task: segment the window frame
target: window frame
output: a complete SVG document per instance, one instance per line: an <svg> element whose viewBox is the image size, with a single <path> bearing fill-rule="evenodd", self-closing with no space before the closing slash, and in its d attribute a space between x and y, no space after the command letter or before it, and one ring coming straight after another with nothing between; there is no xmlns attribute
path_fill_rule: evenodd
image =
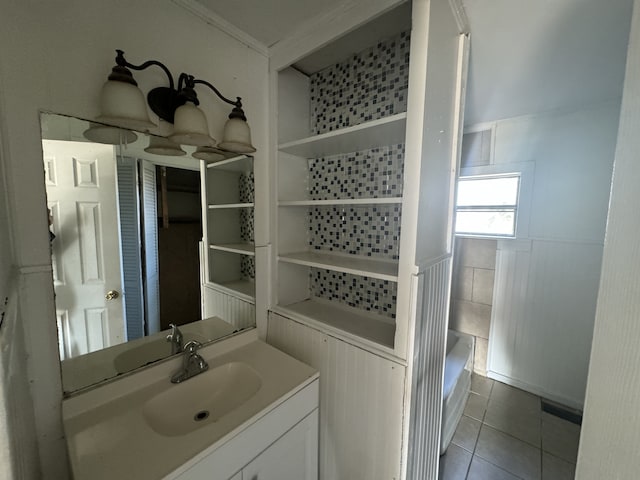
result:
<svg viewBox="0 0 640 480"><path fill-rule="evenodd" d="M487 173L467 175L461 174L457 181L456 198L455 215L456 219L454 227L454 232L456 236L460 236L478 238L498 238L515 239L518 233L518 220L520 197L522 182L522 172L516 171L502 173ZM473 205L459 206L457 203L457 198L460 182L471 182L475 180L483 180L500 179L503 178L517 178L517 186L515 204ZM481 232L457 232L457 218L459 212L513 212L513 234Z"/></svg>

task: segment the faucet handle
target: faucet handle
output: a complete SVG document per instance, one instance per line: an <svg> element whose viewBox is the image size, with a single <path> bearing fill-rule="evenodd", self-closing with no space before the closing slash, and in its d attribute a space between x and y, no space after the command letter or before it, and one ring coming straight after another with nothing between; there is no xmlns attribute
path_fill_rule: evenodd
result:
<svg viewBox="0 0 640 480"><path fill-rule="evenodd" d="M184 350L192 354L196 352L197 350L198 349L202 347L201 343L195 340L190 341L184 345Z"/></svg>
<svg viewBox="0 0 640 480"><path fill-rule="evenodd" d="M166 338L168 342L173 341L181 341L182 339L182 333L179 329L177 325L172 323L173 324L169 324L172 330L170 334L168 334Z"/></svg>

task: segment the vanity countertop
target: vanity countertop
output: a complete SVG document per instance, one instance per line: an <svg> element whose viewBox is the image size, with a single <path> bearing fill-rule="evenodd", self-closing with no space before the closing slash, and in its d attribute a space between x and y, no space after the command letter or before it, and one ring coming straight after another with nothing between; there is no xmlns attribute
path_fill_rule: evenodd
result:
<svg viewBox="0 0 640 480"><path fill-rule="evenodd" d="M169 390L181 386L171 384L169 378L180 366L181 358L177 358L63 401L63 415L71 464L76 480L92 479L134 478L138 480L163 478L201 453L223 444L316 379L319 375L315 370L257 339L254 330L203 348L198 351L209 364L209 370L235 362L245 364L259 375L261 384L257 392L245 402L227 414L192 431L173 436L157 433L145 419L144 408L148 401ZM195 377L185 383L199 380Z"/></svg>
<svg viewBox="0 0 640 480"><path fill-rule="evenodd" d="M125 372L118 369L115 362L118 356L159 341L164 353L148 358L149 363L170 356L170 345L164 340L171 330L165 330L155 334L109 347L89 353L66 359L61 362L63 385L64 392L73 392L100 382L114 378ZM235 329L229 323L218 317L212 317L183 325L179 326L187 341L194 339L202 343L220 338L234 333ZM138 365L133 365L125 371L128 371L144 366L146 362L141 361Z"/></svg>

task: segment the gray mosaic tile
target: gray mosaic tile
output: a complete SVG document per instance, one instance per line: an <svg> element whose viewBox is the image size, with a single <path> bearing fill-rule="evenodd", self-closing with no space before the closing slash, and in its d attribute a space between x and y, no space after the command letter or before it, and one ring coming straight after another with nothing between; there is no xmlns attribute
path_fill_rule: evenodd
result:
<svg viewBox="0 0 640 480"><path fill-rule="evenodd" d="M410 32L404 32L312 75L310 79L312 134L319 134L377 119L406 111L409 62ZM309 160L309 199L322 200L402 197L405 145L399 144ZM373 206L341 206L309 208L309 243L311 249L397 260L399 256L399 244L401 213L400 205L377 205ZM310 269L311 292L316 296L395 318L396 283L316 269Z"/></svg>
<svg viewBox="0 0 640 480"><path fill-rule="evenodd" d="M397 284L393 282L315 268L310 268L311 292L313 296L333 301L364 310L369 311L394 319L397 294Z"/></svg>
<svg viewBox="0 0 640 480"><path fill-rule="evenodd" d="M311 107L312 117L312 133L319 134L406 111L409 64L409 56L410 36L409 32L404 32L394 37L383 41L370 48L352 56L348 59L314 74L310 78Z"/></svg>
<svg viewBox="0 0 640 480"><path fill-rule="evenodd" d="M314 207L309 209L309 236L311 249L397 260L399 256L399 243L401 216L401 209L399 205L376 205L372 206L340 206Z"/></svg>
<svg viewBox="0 0 640 480"><path fill-rule="evenodd" d="M240 222L240 236L242 241L249 242L254 242L254 208L243 208L239 210ZM253 172L239 175L239 199L240 203L253 203L255 200L255 185ZM243 255L241 262L241 276L245 279L255 279L255 258L251 256Z"/></svg>
<svg viewBox="0 0 640 480"><path fill-rule="evenodd" d="M243 255L241 262L241 278L246 279L255 280L255 257L246 255Z"/></svg>
<svg viewBox="0 0 640 480"><path fill-rule="evenodd" d="M310 199L319 200L402 197L404 158L404 144L378 148L309 160Z"/></svg>

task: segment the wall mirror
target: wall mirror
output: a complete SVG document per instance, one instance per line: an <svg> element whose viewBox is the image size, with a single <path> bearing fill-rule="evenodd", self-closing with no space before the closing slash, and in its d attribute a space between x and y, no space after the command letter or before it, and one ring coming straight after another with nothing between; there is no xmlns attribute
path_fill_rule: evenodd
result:
<svg viewBox="0 0 640 480"><path fill-rule="evenodd" d="M172 344L166 340L173 324L178 325L185 343L190 340L206 343L255 326L254 277L255 268L250 250L253 232L253 187L252 158L224 153L202 160L191 157L193 147L183 147L180 156L169 156L166 149L181 147L162 144L162 138L116 128L58 114L42 113L41 119L44 177L46 190L59 348L64 392L68 394L168 357L172 354ZM245 198L242 208L227 212L209 205L221 193L232 199ZM100 143L112 140L117 135L116 144ZM222 239L227 243L218 245L215 239ZM226 247L230 243L239 246L235 249Z"/></svg>

